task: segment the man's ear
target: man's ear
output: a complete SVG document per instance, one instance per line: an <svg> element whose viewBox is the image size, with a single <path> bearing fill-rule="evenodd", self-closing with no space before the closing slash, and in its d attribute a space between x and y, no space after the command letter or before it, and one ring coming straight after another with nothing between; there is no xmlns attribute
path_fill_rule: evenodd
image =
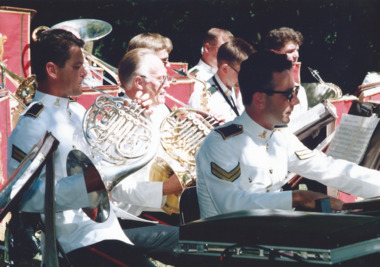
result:
<svg viewBox="0 0 380 267"><path fill-rule="evenodd" d="M227 73L228 69L228 67L229 67L227 62L226 62L221 65L221 69L223 73Z"/></svg>
<svg viewBox="0 0 380 267"><path fill-rule="evenodd" d="M204 52L207 52L208 53L210 49L210 44L209 43L205 43L204 46Z"/></svg>
<svg viewBox="0 0 380 267"><path fill-rule="evenodd" d="M143 90L144 80L144 78L138 75L136 75L133 80L133 83L134 87L138 89L139 90Z"/></svg>
<svg viewBox="0 0 380 267"><path fill-rule="evenodd" d="M52 62L48 62L46 65L46 69L47 75L55 79L56 77L57 79L57 70L58 66Z"/></svg>

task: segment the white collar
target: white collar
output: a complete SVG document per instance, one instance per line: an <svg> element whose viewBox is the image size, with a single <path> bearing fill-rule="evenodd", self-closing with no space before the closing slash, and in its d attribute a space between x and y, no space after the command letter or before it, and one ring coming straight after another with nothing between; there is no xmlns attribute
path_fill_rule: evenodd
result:
<svg viewBox="0 0 380 267"><path fill-rule="evenodd" d="M224 94L228 97L229 97L234 94L231 93L233 92L233 88L231 89L227 88L223 82L221 80L218 75L219 74L215 74L215 76L214 76L216 80L221 88Z"/></svg>
<svg viewBox="0 0 380 267"><path fill-rule="evenodd" d="M211 66L201 59L200 59L197 65L201 66L203 68L208 72L214 74L212 75L216 74L217 70L217 68Z"/></svg>
<svg viewBox="0 0 380 267"><path fill-rule="evenodd" d="M33 101L39 101L43 103L44 105L49 106L53 106L59 108L68 108L69 102L70 102L70 98L59 97L41 92L41 91L36 90L36 93L34 97Z"/></svg>

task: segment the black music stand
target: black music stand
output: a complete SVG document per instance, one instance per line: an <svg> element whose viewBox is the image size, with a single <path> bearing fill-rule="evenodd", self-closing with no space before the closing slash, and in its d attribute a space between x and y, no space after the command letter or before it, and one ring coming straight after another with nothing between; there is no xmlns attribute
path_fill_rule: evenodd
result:
<svg viewBox="0 0 380 267"><path fill-rule="evenodd" d="M57 262L56 266L58 266L57 252L56 248L54 215L55 211L54 206L54 161L53 163L54 154L60 142L49 132L46 132L40 140L30 151L25 157L9 179L0 193L0 220L4 219L7 213L11 211L17 211L21 206L28 194L32 192L35 184L44 166L47 167L45 202L46 227L50 232L46 236L46 241L51 240L50 245L46 247L47 251L44 253L48 255L47 262ZM54 264L50 264L49 266L54 266Z"/></svg>

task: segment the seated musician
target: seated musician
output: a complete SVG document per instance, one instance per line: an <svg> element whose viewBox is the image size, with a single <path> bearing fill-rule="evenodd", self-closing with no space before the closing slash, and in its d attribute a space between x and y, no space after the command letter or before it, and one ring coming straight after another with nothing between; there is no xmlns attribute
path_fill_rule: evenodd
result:
<svg viewBox="0 0 380 267"><path fill-rule="evenodd" d="M303 37L301 33L291 28L286 27L282 27L269 31L264 40L265 49L281 54L285 54L288 60L292 62L293 68L297 67L299 56L299 49L303 42ZM299 104L295 106L290 118L290 125L294 119L303 114L308 110L308 101L306 92L303 86L300 85L298 93ZM300 83L299 80L299 71L292 74L298 76L298 78L294 76L295 82Z"/></svg>
<svg viewBox="0 0 380 267"><path fill-rule="evenodd" d="M133 37L128 43L127 52L133 49L138 48L146 48L154 50L155 54L159 57L164 64L166 68L170 68L169 55L173 48L172 41L167 37L163 36L158 33L142 33Z"/></svg>
<svg viewBox="0 0 380 267"><path fill-rule="evenodd" d="M329 197L323 194L305 190L281 191L281 187L286 183L285 177L289 171L320 182L326 185L357 196L368 198L380 195L380 173L376 170L369 169L344 160L336 160L318 151L311 151L300 142L284 125L289 123L291 114L294 108L299 102L297 95L298 89L293 80L291 62L287 60L286 55L277 54L270 51L261 51L251 55L247 60L242 63L239 75L239 83L245 107L244 113L230 122L213 130L207 137L199 150L196 158L197 176L197 192L202 218L245 209L279 209L290 210L297 207L315 208L315 200ZM332 210L341 210L343 205L342 201L329 196Z"/></svg>
<svg viewBox="0 0 380 267"><path fill-rule="evenodd" d="M125 99L138 100L141 94L145 102L150 102L149 108L150 118L154 128L158 130L161 122L165 116L169 114L169 110L165 104L165 91L169 86L167 71L161 59L157 56L153 50L142 48L135 48L124 55L119 64L119 69L118 73L122 88L125 90ZM110 194L111 200L114 204L117 215L122 213L117 210L125 211L131 214L145 218L141 214L148 211L167 215L163 212L162 208L166 201L167 195L172 194L179 195L182 191L182 187L176 174L171 174L170 177L166 177L162 173L162 179L153 179L156 181L150 181L150 172L154 159L149 164L132 174L115 186ZM122 227L137 247L155 247L155 251L161 251L160 258L154 257L164 263L174 265L175 256L173 250L179 239L178 234L178 227L161 224L150 225L145 227L143 223L132 222L120 215ZM175 224L179 225L179 219L175 216L176 220ZM136 225L140 229L136 231Z"/></svg>
<svg viewBox="0 0 380 267"><path fill-rule="evenodd" d="M216 74L218 66L217 61L217 52L221 45L230 40L234 37L232 33L225 29L216 28L212 28L208 30L203 39L202 50L202 54L201 58L197 64L189 70L189 74L190 73L199 79L203 81L209 80L212 76Z"/></svg>
<svg viewBox="0 0 380 267"><path fill-rule="evenodd" d="M101 189L102 183L98 173L92 168L87 169L84 173L70 176L67 175L66 163L69 152L74 148L84 151L88 148L81 145L84 138L82 128L82 120L86 110L76 102L70 100L70 96L77 96L82 94L82 83L87 73L84 67L84 59L81 49L85 43L67 30L57 29L41 32L37 41L32 47L32 68L37 77L38 85L35 97L25 112L21 115L15 128L8 139L7 163L7 172L9 176L15 171L24 157L48 130L59 140L59 145L55 153L54 163L56 220L55 221L57 240L64 253L66 253L72 266L121 266L117 262L130 266L154 266L144 254L136 248L122 230L114 212L110 211L108 219L103 222L98 222L91 220L81 208L90 206L87 193ZM21 207L22 211L40 213L44 221L44 202L46 175L44 168L37 181L35 190ZM45 239L42 237L42 245L45 246Z"/></svg>
<svg viewBox="0 0 380 267"><path fill-rule="evenodd" d="M244 109L240 93L238 89L238 75L241 63L248 58L248 56L254 52L254 50L252 46L244 40L240 38L234 38L220 46L217 55L217 62L218 66L217 73L208 80L206 84L196 83L188 104L191 108L201 109L212 114L225 121L229 121L240 115ZM209 95L210 96L205 97L206 89Z"/></svg>

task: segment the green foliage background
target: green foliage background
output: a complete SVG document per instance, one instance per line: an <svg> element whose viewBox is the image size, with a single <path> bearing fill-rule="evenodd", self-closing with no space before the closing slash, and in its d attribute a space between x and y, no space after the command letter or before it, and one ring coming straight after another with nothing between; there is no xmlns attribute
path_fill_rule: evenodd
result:
<svg viewBox="0 0 380 267"><path fill-rule="evenodd" d="M319 70L320 74L325 81L337 84L346 93L353 93L368 71L380 71L380 1L375 0L188 0L43 0L2 0L0 4L35 9L37 13L32 21L32 30L41 25L52 26L63 21L81 18L88 18L104 20L111 24L113 29L109 35L95 42L93 54L116 67L124 52L130 38L141 32L157 32L168 37L173 41L174 49L169 58L174 62L188 62L191 67L199 60L203 34L211 27L220 27L228 29L236 36L243 38L252 44L257 49L261 49L261 40L270 29L283 26L291 27L302 32L305 40L300 52L302 65L301 76L302 82L316 82L307 69L309 67Z"/></svg>

